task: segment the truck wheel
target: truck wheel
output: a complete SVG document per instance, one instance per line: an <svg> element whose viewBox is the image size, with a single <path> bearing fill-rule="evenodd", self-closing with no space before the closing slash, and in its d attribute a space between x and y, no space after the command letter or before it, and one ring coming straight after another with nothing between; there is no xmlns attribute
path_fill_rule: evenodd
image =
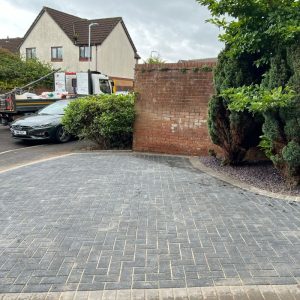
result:
<svg viewBox="0 0 300 300"><path fill-rule="evenodd" d="M71 135L65 132L65 131L62 126L59 126L56 131L55 136L55 141L59 143L65 143L71 140Z"/></svg>
<svg viewBox="0 0 300 300"><path fill-rule="evenodd" d="M0 125L1 123L4 127L5 126L9 125L9 123L7 119L3 118L0 117Z"/></svg>

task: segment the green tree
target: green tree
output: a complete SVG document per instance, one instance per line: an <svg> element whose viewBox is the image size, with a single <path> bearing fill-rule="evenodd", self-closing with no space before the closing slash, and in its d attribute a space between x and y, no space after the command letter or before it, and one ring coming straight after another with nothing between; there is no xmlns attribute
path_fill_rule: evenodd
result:
<svg viewBox="0 0 300 300"><path fill-rule="evenodd" d="M230 51L231 55L238 56L242 53L246 53L259 54L261 57L259 62L264 63L268 62L276 49L285 47L291 44L300 33L300 1L296 0L210 0L195 0L206 7L210 10L212 17L209 21L222 29L222 32L219 37L225 44L230 46Z"/></svg>
<svg viewBox="0 0 300 300"><path fill-rule="evenodd" d="M262 119L258 117L255 117L250 113L246 111L239 112L227 110L228 102L221 96L213 96L209 103L208 116L208 129L213 143L221 147L224 153L224 164L237 165L243 162L246 154L249 149L258 145L260 137L262 133Z"/></svg>
<svg viewBox="0 0 300 300"><path fill-rule="evenodd" d="M262 134L260 145L267 155L286 178L289 183L295 185L300 184L300 123L299 119L300 103L300 0L196 0L201 4L207 6L211 13L212 17L209 21L221 28L222 32L219 37L221 41L225 42L225 51L220 54L218 65L215 72L215 83L217 95L211 100L209 110L209 128L212 140L223 148L226 155L231 159L230 163L237 162L243 158L243 154L247 149L244 144L248 132L247 128L252 128L257 120L263 117Z"/></svg>
<svg viewBox="0 0 300 300"><path fill-rule="evenodd" d="M0 49L0 93L10 90L16 87L20 87L25 85L32 81L36 80L52 71L52 69L50 65L42 63L35 59L29 60L22 60L19 56L8 51L4 49ZM53 87L53 77L50 77L39 83L38 84L44 87Z"/></svg>
<svg viewBox="0 0 300 300"><path fill-rule="evenodd" d="M289 184L294 185L300 184L300 165L299 161L300 153L300 122L299 118L300 108L300 51L299 40L295 39L295 44L276 52L270 61L270 67L263 77L262 83L258 85L241 86L223 90L221 94L228 101L226 113L240 113L249 112L254 115L262 114L264 119L262 129L263 134L261 138L260 146L273 163L276 168L283 174Z"/></svg>
<svg viewBox="0 0 300 300"><path fill-rule="evenodd" d="M246 154L249 149L258 145L260 136L262 133L262 118L259 116L254 116L250 113L246 111L232 111L228 110L228 100L221 93L228 88L236 88L245 85L250 85L253 81L260 82L262 78L263 71L253 65L256 56L251 55L242 55L238 58L228 56L227 48L218 55L218 63L214 71L214 79L217 95L212 98L209 104L208 115L208 128L212 141L223 149L224 157L224 163L235 165L239 164L243 161Z"/></svg>
<svg viewBox="0 0 300 300"><path fill-rule="evenodd" d="M165 63L165 59L164 61L159 55L155 56L152 56L145 60L144 62L147 64L163 64Z"/></svg>

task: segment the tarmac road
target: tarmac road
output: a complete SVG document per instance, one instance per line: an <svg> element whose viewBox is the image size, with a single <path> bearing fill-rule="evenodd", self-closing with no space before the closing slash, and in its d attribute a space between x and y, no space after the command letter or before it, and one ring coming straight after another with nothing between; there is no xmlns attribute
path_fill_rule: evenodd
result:
<svg viewBox="0 0 300 300"><path fill-rule="evenodd" d="M0 171L10 168L29 163L45 159L62 155L86 149L94 145L90 142L80 141L73 141L68 143L60 144L51 143L47 141L25 141L14 139L11 136L8 126L0 125Z"/></svg>
<svg viewBox="0 0 300 300"><path fill-rule="evenodd" d="M7 151L18 149L26 147L32 146L35 144L26 142L19 140L13 139L11 136L10 131L8 126L0 125L0 153Z"/></svg>

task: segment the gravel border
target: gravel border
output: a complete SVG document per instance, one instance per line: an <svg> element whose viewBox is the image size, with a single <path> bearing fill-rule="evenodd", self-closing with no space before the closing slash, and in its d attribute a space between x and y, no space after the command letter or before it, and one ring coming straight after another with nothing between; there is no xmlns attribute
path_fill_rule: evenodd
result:
<svg viewBox="0 0 300 300"><path fill-rule="evenodd" d="M278 193L289 196L300 196L300 187L292 188L288 187L284 179L277 170L273 167L272 163L267 161L253 162L248 162L241 166L222 166L221 160L211 156L204 156L199 158L200 162L205 166L213 170L230 177L241 182L248 184L255 187L272 193Z"/></svg>

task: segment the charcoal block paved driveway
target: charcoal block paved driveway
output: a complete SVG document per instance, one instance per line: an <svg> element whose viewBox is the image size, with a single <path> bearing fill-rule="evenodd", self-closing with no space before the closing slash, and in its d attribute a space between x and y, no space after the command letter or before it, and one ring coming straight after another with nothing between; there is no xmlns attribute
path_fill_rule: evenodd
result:
<svg viewBox="0 0 300 300"><path fill-rule="evenodd" d="M79 153L0 173L0 293L35 292L90 291L105 290L175 288L216 286L273 285L289 285L298 284L300 280L300 203L272 199L254 194L229 185L193 168L188 158L122 153Z"/></svg>

